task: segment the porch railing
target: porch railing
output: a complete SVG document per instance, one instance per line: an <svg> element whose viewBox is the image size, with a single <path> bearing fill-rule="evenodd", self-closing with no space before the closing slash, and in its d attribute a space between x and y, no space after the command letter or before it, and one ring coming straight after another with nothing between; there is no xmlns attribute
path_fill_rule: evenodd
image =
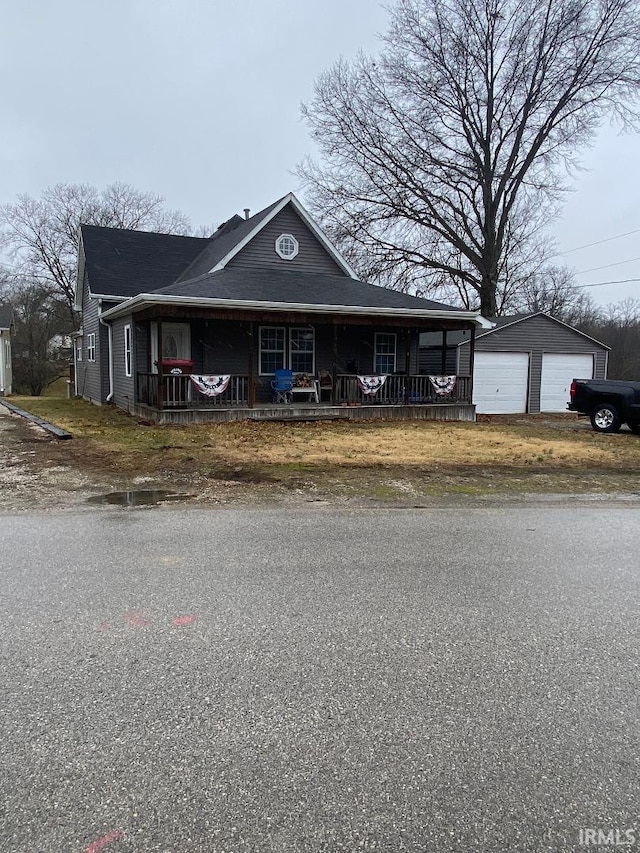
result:
<svg viewBox="0 0 640 853"><path fill-rule="evenodd" d="M356 376L347 374L337 374L334 398L336 403L353 403L375 405L413 405L441 403L471 403L471 380L469 376L457 376L455 385L449 394L436 394L428 375L389 375L382 386L375 395L365 395L360 388Z"/></svg>
<svg viewBox="0 0 640 853"><path fill-rule="evenodd" d="M365 395L359 387L356 375L348 374L337 374L335 380L331 402L335 404L384 405L414 405L444 403L471 403L471 380L469 376L457 376L455 385L449 394L437 394L427 375L389 375L376 395ZM196 390L188 374L162 375L155 373L137 373L137 402L157 409L186 408L247 407L249 403L249 375L232 375L227 389L219 396L207 397Z"/></svg>
<svg viewBox="0 0 640 853"><path fill-rule="evenodd" d="M168 374L137 373L137 402L160 409L167 408L197 408L247 406L249 398L249 375L232 375L226 390L222 393L213 397L205 396L195 389L188 374Z"/></svg>

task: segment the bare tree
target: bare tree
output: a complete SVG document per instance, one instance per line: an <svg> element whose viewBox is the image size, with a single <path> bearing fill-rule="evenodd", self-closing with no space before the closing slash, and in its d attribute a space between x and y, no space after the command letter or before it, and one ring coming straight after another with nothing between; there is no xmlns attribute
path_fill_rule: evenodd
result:
<svg viewBox="0 0 640 853"><path fill-rule="evenodd" d="M632 123L640 84L640 0L399 0L391 11L391 24L379 59L361 56L353 63L339 62L316 81L314 99L302 109L322 158L320 166L309 161L299 167L316 212L333 236L356 247L355 255L367 258L367 266L384 274L398 266L400 279L416 279L431 292L445 284L456 287L463 301L478 304L484 315L494 315L500 308L500 287L504 285L512 245L524 246L558 205L578 148L589 142L606 116Z"/></svg>
<svg viewBox="0 0 640 853"><path fill-rule="evenodd" d="M615 379L640 380L640 300L629 298L607 306L602 311L600 320L590 326L586 323L581 329L612 347L609 355L608 374L609 378Z"/></svg>
<svg viewBox="0 0 640 853"><path fill-rule="evenodd" d="M49 384L69 371L69 352L65 344L69 335L69 318L64 305L54 297L47 287L36 281L13 282L8 301L14 318L14 335L12 345L12 361L14 386L17 392L40 396Z"/></svg>
<svg viewBox="0 0 640 853"><path fill-rule="evenodd" d="M601 312L596 306L591 295L576 285L573 272L566 267L547 265L529 276L518 289L510 306L510 310L535 312L542 311L571 325L578 326L598 323L601 318Z"/></svg>
<svg viewBox="0 0 640 853"><path fill-rule="evenodd" d="M188 234L191 229L188 218L178 211L165 210L162 196L139 191L126 184L115 183L100 191L93 186L59 183L47 189L39 200L27 195L20 195L16 203L0 205L0 246L7 254L11 274L41 285L48 294L64 302L72 317L78 246L78 232L80 223L119 228L145 229L168 233Z"/></svg>

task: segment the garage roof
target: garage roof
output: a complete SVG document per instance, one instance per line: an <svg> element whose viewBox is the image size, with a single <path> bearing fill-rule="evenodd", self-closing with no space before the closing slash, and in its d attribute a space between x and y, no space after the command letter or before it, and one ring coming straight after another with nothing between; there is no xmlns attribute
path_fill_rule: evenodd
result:
<svg viewBox="0 0 640 853"><path fill-rule="evenodd" d="M501 331L507 327L510 327L528 320L534 317L542 317L592 342L605 350L610 350L610 347L576 328L542 311L525 314L505 315L488 318L490 322L494 324L494 328L481 332L476 335L476 339L483 338ZM469 345L469 340L460 342L459 346Z"/></svg>

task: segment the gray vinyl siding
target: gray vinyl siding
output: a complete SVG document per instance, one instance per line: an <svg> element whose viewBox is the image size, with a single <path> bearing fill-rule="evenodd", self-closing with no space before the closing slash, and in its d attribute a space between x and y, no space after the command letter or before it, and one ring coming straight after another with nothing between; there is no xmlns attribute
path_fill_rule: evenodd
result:
<svg viewBox="0 0 640 853"><path fill-rule="evenodd" d="M419 354L419 364L418 373L424 375L438 375L443 373L447 375L457 374L457 353L456 348L447 347L445 359L445 367L443 372L442 365L442 350L435 348L421 348Z"/></svg>
<svg viewBox="0 0 640 853"><path fill-rule="evenodd" d="M515 352L528 353L530 356L529 413L536 413L540 412L540 399L543 353L590 354L594 355L594 378L606 379L607 349L577 332L547 317L536 315L496 330L476 339L476 352ZM470 348L468 344L462 344L459 348L459 363L458 374L464 375L469 373L469 358Z"/></svg>
<svg viewBox="0 0 640 853"><path fill-rule="evenodd" d="M100 404L106 402L109 391L109 335L108 328L100 322L100 311L104 312L119 303L103 300L100 306L100 296L91 294L88 275L85 271L83 283L82 304L82 361L77 364L76 381L77 393L84 398ZM95 362L88 362L88 338L89 334L95 334Z"/></svg>
<svg viewBox="0 0 640 853"><path fill-rule="evenodd" d="M108 360L107 363L107 386L103 385L103 377L101 369L101 357L107 358L108 350L108 332L99 322L99 306L98 299L90 296L87 278L85 274L82 302L82 327L83 331L82 346L82 361L77 365L76 384L78 395L97 403L104 402L108 391L103 392L103 387L108 388ZM95 334L96 348L96 362L89 362L87 347L89 334Z"/></svg>
<svg viewBox="0 0 640 853"><path fill-rule="evenodd" d="M211 320L209 321L191 321L191 356L194 362L194 373L216 374L249 375L249 347L251 324L237 321Z"/></svg>
<svg viewBox="0 0 640 853"><path fill-rule="evenodd" d="M288 271L311 272L335 275L344 275L344 271L333 259L326 249L292 208L287 206L227 264L227 268L246 268L251 269L273 267ZM292 234L299 243L299 251L297 256L290 260L281 259L275 250L276 239L283 234Z"/></svg>
<svg viewBox="0 0 640 853"><path fill-rule="evenodd" d="M114 391L113 402L119 407L128 411L134 400L136 361L136 355L137 351L136 342L135 328L131 315L113 321L112 326L113 361L113 377ZM132 356L131 360L132 368L132 376L127 378L125 368L125 350L124 345L125 341L124 330L128 324L131 328L131 334Z"/></svg>
<svg viewBox="0 0 640 853"><path fill-rule="evenodd" d="M109 364L110 355L109 350L109 333L108 328L103 324L99 324L100 354L99 358L102 392L102 401L105 403L110 389ZM118 303L113 302L102 301L102 313L107 311Z"/></svg>

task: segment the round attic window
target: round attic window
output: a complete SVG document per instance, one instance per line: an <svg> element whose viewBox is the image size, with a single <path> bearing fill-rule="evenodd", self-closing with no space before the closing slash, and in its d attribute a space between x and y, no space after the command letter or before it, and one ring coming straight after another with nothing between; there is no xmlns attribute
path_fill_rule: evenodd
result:
<svg viewBox="0 0 640 853"><path fill-rule="evenodd" d="M290 260L296 257L299 251L299 245L296 238L289 234L282 234L277 239L275 245L275 249L278 255L283 259Z"/></svg>

